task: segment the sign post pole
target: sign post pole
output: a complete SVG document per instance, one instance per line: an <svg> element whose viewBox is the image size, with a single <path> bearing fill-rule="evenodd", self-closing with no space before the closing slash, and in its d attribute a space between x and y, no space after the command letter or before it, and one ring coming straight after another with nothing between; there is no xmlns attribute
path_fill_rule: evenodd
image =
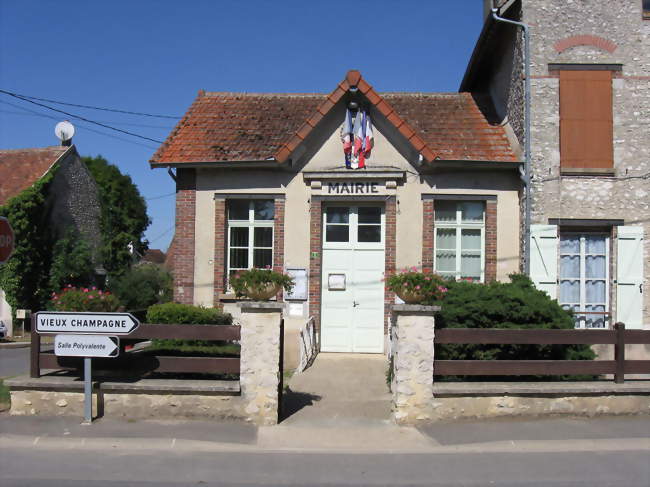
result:
<svg viewBox="0 0 650 487"><path fill-rule="evenodd" d="M88 425L92 423L92 380L91 375L92 371L91 362L92 359L89 357L84 357L84 424Z"/></svg>

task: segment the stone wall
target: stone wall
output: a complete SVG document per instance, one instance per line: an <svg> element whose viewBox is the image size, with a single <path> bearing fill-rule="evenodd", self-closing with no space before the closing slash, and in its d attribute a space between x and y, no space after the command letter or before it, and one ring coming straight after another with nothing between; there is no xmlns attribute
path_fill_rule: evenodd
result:
<svg viewBox="0 0 650 487"><path fill-rule="evenodd" d="M622 0L606 3L596 0L561 2L550 0L524 0L523 5L523 20L531 26L532 87L533 223L548 223L549 218L595 219L624 219L626 225L642 225L644 229L645 290L650 284L650 141L647 134L650 123L650 22L642 20L641 1ZM614 146L614 170L611 176L586 175L572 176L560 174L559 117L559 75L549 70L549 63L567 63L622 64L622 71L614 74L613 84ZM644 293L644 328L650 327L650 293ZM612 288L612 302L616 294Z"/></svg>

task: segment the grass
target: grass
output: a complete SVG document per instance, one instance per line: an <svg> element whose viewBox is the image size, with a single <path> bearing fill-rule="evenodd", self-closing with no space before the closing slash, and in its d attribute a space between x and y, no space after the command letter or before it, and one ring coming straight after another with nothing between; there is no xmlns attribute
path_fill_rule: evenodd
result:
<svg viewBox="0 0 650 487"><path fill-rule="evenodd" d="M0 411L3 411L10 408L10 395L9 388L4 385L4 381L0 378Z"/></svg>

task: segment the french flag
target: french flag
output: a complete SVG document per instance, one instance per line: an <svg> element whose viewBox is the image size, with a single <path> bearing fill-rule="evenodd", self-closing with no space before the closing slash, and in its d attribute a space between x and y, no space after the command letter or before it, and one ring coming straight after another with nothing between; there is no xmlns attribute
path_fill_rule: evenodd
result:
<svg viewBox="0 0 650 487"><path fill-rule="evenodd" d="M354 169L365 167L365 160L363 152L363 145L365 138L365 112L358 112L355 120L353 129L354 141L352 156L351 167Z"/></svg>
<svg viewBox="0 0 650 487"><path fill-rule="evenodd" d="M364 155L364 159L370 157L372 149L374 145L374 139L372 126L371 121L369 116L364 111L364 137L362 149Z"/></svg>
<svg viewBox="0 0 650 487"><path fill-rule="evenodd" d="M351 166L350 155L351 157L353 142L353 129L351 113L349 109L347 109L344 123L341 129L341 139L343 144L343 148L345 156L345 161L346 167L350 168Z"/></svg>

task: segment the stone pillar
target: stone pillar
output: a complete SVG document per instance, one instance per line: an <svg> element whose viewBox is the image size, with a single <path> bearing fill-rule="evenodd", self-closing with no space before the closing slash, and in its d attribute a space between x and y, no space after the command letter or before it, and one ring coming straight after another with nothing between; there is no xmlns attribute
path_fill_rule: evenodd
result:
<svg viewBox="0 0 650 487"><path fill-rule="evenodd" d="M249 301L237 303L241 310L241 328L240 377L241 393L244 411L250 421L260 425L272 425L278 423L278 388L280 381L280 350L281 342L280 338L283 303L273 302L260 302Z"/></svg>
<svg viewBox="0 0 650 487"><path fill-rule="evenodd" d="M417 422L430 420L432 416L433 390L434 333L434 313L441 309L436 306L429 306L402 304L392 306L393 315L392 332L392 356L393 374L391 384L393 398L392 409L393 419L400 424L412 424Z"/></svg>

